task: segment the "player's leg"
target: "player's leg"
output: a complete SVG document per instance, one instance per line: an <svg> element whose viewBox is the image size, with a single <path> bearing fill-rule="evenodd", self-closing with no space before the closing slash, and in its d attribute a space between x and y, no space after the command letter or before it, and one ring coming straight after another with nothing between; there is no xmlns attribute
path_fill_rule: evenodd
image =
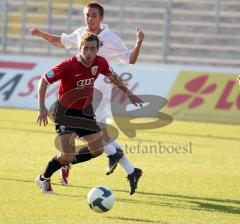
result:
<svg viewBox="0 0 240 224"><path fill-rule="evenodd" d="M141 170L133 167L133 166L125 155L123 155L123 151L117 142L110 143L106 144L106 142L111 142L110 138L107 131L106 125L101 125L101 129L103 133L103 138L105 142L104 151L107 155L109 160L107 169L106 174L108 175L112 173L116 167L118 162L119 162L126 172L128 176L127 177L130 184L130 194L134 193L138 183L139 179L142 174ZM106 124L106 120L110 120L112 117L111 101L112 85L105 82L105 77L100 75L97 80L94 86L97 89L94 89L94 100L97 106L95 112L97 121L102 124Z"/></svg>
<svg viewBox="0 0 240 224"><path fill-rule="evenodd" d="M111 121L112 117L111 108L111 99L112 85L108 84L104 81L104 77L100 76L95 84L96 89L94 89L94 101L96 105L98 105L95 112L97 121L98 121L101 129L103 133L104 147L104 152L107 154L108 158L108 164L106 172L106 176L112 173L116 167L118 162L121 161L123 167L127 173L128 174L132 174L134 170L134 168L126 157L124 156L120 146L118 145L111 144L112 140L109 136L107 128L107 120ZM100 96L102 92L102 99ZM100 100L100 104L98 104L99 102Z"/></svg>
<svg viewBox="0 0 240 224"><path fill-rule="evenodd" d="M107 155L108 159L108 164L106 172L106 175L108 175L112 173L117 166L117 164L119 161L123 156L123 152L120 147L118 148L117 148L112 144L111 143L112 139L109 137L106 125L102 122L101 125L101 129L103 134L104 146L104 151Z"/></svg>
<svg viewBox="0 0 240 224"><path fill-rule="evenodd" d="M113 172L113 171L116 167L118 162L122 157L123 156L123 152L120 148L116 148L113 144L109 144L108 141L109 141L109 137L105 128L101 130L103 130L104 151L107 155L109 160L108 167L106 173L107 175ZM87 147L85 147L80 150L76 155L74 161L73 159L72 165L79 163L84 162L91 159L95 157L94 155L97 147L91 144ZM64 186L67 186L68 182L69 171L71 167L71 165L67 165L63 167L62 168L60 172L60 177L61 181ZM91 147L90 151L89 147ZM86 137L89 138L89 137L90 136Z"/></svg>
<svg viewBox="0 0 240 224"><path fill-rule="evenodd" d="M104 127L103 131L104 147L104 151L107 155L109 159L109 162L107 170L107 175L109 172L109 174L113 172L113 171L116 167L119 160L123 155L123 154L122 150L118 149L116 149L114 145L108 143L109 139L109 138L105 129ZM91 146L93 144L90 144L90 145L91 149L89 151L89 145L88 147L84 147L76 154L75 158L72 163L72 165L79 163L87 161L95 157L94 155L96 150L96 148L95 146ZM67 179L69 174L69 170L71 166L71 165L67 165L61 169L60 178L64 186L65 185L66 187L67 183Z"/></svg>
<svg viewBox="0 0 240 224"><path fill-rule="evenodd" d="M89 107L84 108L84 110L67 109L66 116L76 117L81 123L80 127L72 127L71 130L75 130L74 131L79 138L83 138L87 143L90 143L85 147L81 148L78 153L76 153L73 162L72 160L72 164L75 164L85 162L101 154L102 142L100 141L98 142L99 137L101 139L100 129L96 122L93 110L92 105L87 106ZM68 164L66 165L60 169L60 179L63 185L67 186L68 182L69 172L71 165ZM98 145L93 145L95 143ZM84 118L81 120L78 119ZM97 140L96 142L93 140ZM100 149L98 150L95 149Z"/></svg>
<svg viewBox="0 0 240 224"><path fill-rule="evenodd" d="M69 185L68 184L69 173L72 165L88 161L89 160L99 156L103 153L103 147L102 134L101 132L99 133L93 134L82 137L83 140L89 144L87 146L80 149L80 150L75 156L72 162L71 163L66 165L61 168L59 176L62 184L65 186Z"/></svg>
<svg viewBox="0 0 240 224"><path fill-rule="evenodd" d="M108 167L106 173L106 175L112 174L117 165L117 162L119 162L126 172L127 174L131 174L134 170L134 167L123 153L123 150L122 150L120 145L116 142L116 140L111 142L111 139L108 133L107 127L105 126L101 126L101 129L103 133L103 140L104 138L105 142L109 142L104 148L104 152L108 155L109 161ZM113 168L113 161L111 161L111 155L112 155L117 152L121 152L121 156L116 162L116 163ZM105 150L105 148L107 149L109 150Z"/></svg>
<svg viewBox="0 0 240 224"><path fill-rule="evenodd" d="M85 136L82 137L84 141L86 141L88 144L88 148L89 152L92 156L94 158L99 156L103 153L104 149L103 151L103 145L102 132L98 132L98 133Z"/></svg>
<svg viewBox="0 0 240 224"><path fill-rule="evenodd" d="M100 75L99 76L95 83L94 87L95 87L94 91L93 104L95 109L96 119L99 123L101 129L103 133L104 149L104 151L107 155L109 160L108 167L106 172L109 173L113 172L113 171L116 167L119 160L122 157L123 153L121 150L116 149L113 145L109 144L110 140L111 140L108 135L106 127L106 120L111 118L112 117L111 110L111 99L112 85L105 80L106 76Z"/></svg>
<svg viewBox="0 0 240 224"><path fill-rule="evenodd" d="M126 155L124 154L120 160L119 159L119 164L121 165L128 175L133 173L134 171L134 167L128 159ZM119 149L121 149L122 150L120 145L118 144L116 140L112 142L111 145L116 148Z"/></svg>
<svg viewBox="0 0 240 224"><path fill-rule="evenodd" d="M129 190L130 195L134 194L136 189L137 189L138 183L139 180L142 175L142 170L138 168L135 168L128 159L126 155L124 153L123 155L123 150L122 150L120 145L116 142L118 141L114 141L108 144L110 145L107 146L110 146L114 148L118 151L122 151L122 155L118 161L119 163L127 173L127 178L129 182L130 186L130 192ZM103 134L104 138L102 139L108 139L110 142L110 138L108 134L106 126L105 128L101 127L101 129L104 135ZM116 165L113 169L109 169L112 167L109 165L106 173L108 175L112 173L116 167L117 166L117 162ZM110 161L110 157L109 160L109 164L113 164Z"/></svg>
<svg viewBox="0 0 240 224"><path fill-rule="evenodd" d="M67 164L61 167L59 175L60 180L62 184L62 185L67 186L68 184L68 180L70 172L71 166L75 164L82 163L92 159L93 158L94 158L92 154L90 152L88 146L84 146L86 147L83 147L76 153L73 161L72 162L72 163Z"/></svg>
<svg viewBox="0 0 240 224"><path fill-rule="evenodd" d="M63 166L68 163L72 162L75 156L75 146L73 142L71 141L72 137L72 136L71 132L67 134L63 134L57 137L57 138L61 152L58 156L56 156L49 161L43 173L37 177L36 182L37 185L41 188L43 193L52 194L54 194L53 193L50 180L52 175Z"/></svg>
<svg viewBox="0 0 240 224"><path fill-rule="evenodd" d="M138 183L139 180L143 173L141 169L133 167L133 166L129 160L128 159L126 155L124 153L124 156L119 160L119 164L124 168L128 175L127 176L128 182L129 180L130 188L130 192L129 190L130 195L134 194L136 189L137 189ZM117 148L121 147L120 146L115 140L112 144Z"/></svg>

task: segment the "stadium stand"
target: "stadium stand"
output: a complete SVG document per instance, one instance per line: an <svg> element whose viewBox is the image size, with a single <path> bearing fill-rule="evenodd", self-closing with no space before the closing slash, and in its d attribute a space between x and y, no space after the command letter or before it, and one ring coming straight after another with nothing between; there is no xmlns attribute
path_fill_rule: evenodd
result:
<svg viewBox="0 0 240 224"><path fill-rule="evenodd" d="M240 16L238 12L240 5L240 1L227 0L223 1L203 0L193 1L195 0L174 0L172 7L171 38L170 52L169 53L168 62L173 63L186 63L203 64L226 65L234 66L240 65L239 61L240 57L240 42L236 35L240 33L240 29L239 22Z"/></svg>
<svg viewBox="0 0 240 224"><path fill-rule="evenodd" d="M135 29L138 27L145 31L145 38L140 59L143 62L175 63L232 66L240 66L240 41L238 36L240 33L239 15L240 5L240 0L147 0L123 1L115 0L102 0L98 2L103 4L105 8L105 23L109 24L111 30L122 36L129 48L133 46L135 39ZM52 47L40 40L29 35L28 28L35 26L58 35L63 32L70 32L83 24L82 17L82 10L83 6L87 1L74 0L62 1L34 0L25 1L13 0L11 1L1 1L1 52L11 54L24 54L45 55L62 56L73 53L74 51L67 52L66 50Z"/></svg>

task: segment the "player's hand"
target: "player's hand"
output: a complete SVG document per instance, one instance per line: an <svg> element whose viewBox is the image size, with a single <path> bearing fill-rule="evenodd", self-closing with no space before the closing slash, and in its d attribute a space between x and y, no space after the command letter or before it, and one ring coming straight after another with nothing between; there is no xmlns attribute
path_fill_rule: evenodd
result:
<svg viewBox="0 0 240 224"><path fill-rule="evenodd" d="M143 103L144 103L140 98L132 94L128 94L129 99L131 102L132 103L136 106L140 105L138 106L143 107Z"/></svg>
<svg viewBox="0 0 240 224"><path fill-rule="evenodd" d="M137 27L136 34L136 45L141 45L144 38L144 34L143 31L142 31L138 28Z"/></svg>
<svg viewBox="0 0 240 224"><path fill-rule="evenodd" d="M44 109L40 109L38 113L37 124L39 124L40 127L42 124L45 126L48 124L48 117L47 119L48 113L48 111L45 107Z"/></svg>
<svg viewBox="0 0 240 224"><path fill-rule="evenodd" d="M35 28L32 28L29 30L31 34L31 35L35 36L39 36L41 32L39 29L34 27Z"/></svg>

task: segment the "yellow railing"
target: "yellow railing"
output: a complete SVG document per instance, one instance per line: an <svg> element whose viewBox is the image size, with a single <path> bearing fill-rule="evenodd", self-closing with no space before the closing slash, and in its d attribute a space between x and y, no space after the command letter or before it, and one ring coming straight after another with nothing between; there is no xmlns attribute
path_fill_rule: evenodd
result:
<svg viewBox="0 0 240 224"><path fill-rule="evenodd" d="M48 16L49 4L48 0L43 0L39 1L29 1L25 3L21 2L10 2L8 6L7 21L7 35L15 35L13 36L21 35L23 25L23 21L24 11L25 9L25 22L24 27L35 26L48 25ZM51 0L51 15L54 19L54 16L65 16L68 14L69 6L70 1L66 0ZM82 11L84 5L91 1L89 0L71 0L72 8L76 10Z"/></svg>

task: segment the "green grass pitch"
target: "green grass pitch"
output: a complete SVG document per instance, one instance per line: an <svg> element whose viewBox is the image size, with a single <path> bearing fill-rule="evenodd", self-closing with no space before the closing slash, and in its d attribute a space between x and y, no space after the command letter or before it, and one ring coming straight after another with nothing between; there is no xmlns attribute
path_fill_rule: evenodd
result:
<svg viewBox="0 0 240 224"><path fill-rule="evenodd" d="M172 224L240 224L240 126L234 125L174 121L169 126L153 130L138 131L135 139L129 139L122 132L118 140L128 151L127 155L134 165L141 168L144 173L139 182L137 193L131 196L128 193L128 186L123 169L119 165L113 174L109 176L105 175L107 160L105 155L85 163L74 166L71 170L69 187L60 186L57 173L52 177L53 189L59 194L54 196L42 194L35 185L34 181L37 175L42 172L48 160L57 153L53 143L55 135L53 125L44 128L36 125L37 111L32 111L8 109L0 109L0 203L0 224L114 224L134 224L149 223ZM116 199L115 205L109 212L100 214L93 212L87 205L86 196L91 187L102 185L110 187L114 192ZM156 150L160 143L162 147L175 148L189 147L185 150L171 153ZM137 149L137 144L141 144L141 148Z"/></svg>

